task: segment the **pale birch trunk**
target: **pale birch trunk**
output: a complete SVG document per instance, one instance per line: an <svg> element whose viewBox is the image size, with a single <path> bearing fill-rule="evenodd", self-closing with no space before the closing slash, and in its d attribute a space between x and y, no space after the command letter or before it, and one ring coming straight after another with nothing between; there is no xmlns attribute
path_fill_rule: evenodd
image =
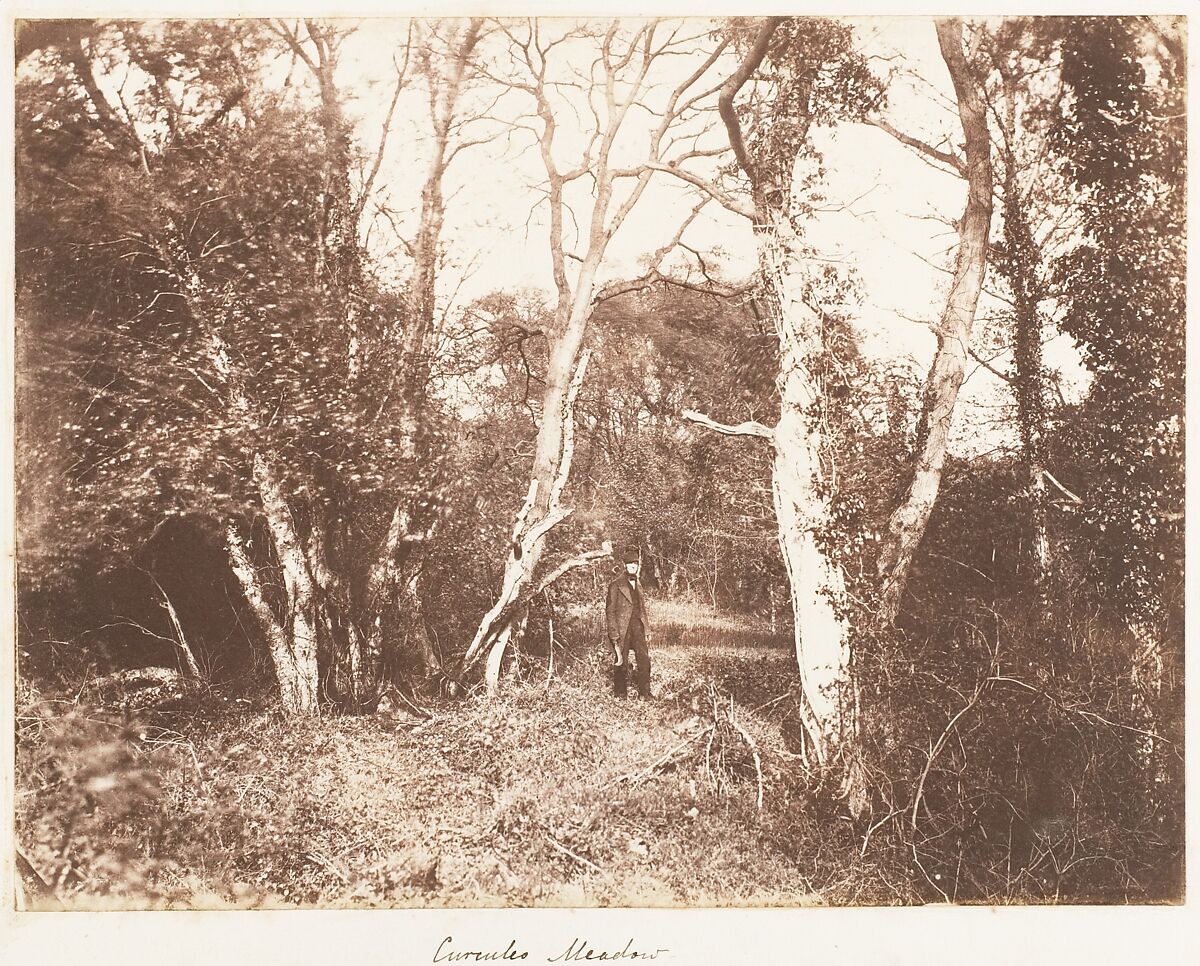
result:
<svg viewBox="0 0 1200 966"><path fill-rule="evenodd" d="M580 39L566 36L542 43L531 30L528 44L511 35L513 56L530 70L527 81L516 85L532 96L542 128L536 138L546 172L550 252L557 299L555 319L558 334L550 342L546 381L528 493L513 530L500 593L480 625L461 663L465 671L489 648L486 676L489 690L495 690L504 653L513 636L513 625L523 626L525 604L544 550L546 534L572 512L558 503L569 475L573 438L573 403L587 365L583 342L598 296L597 278L610 240L640 199L653 173L653 165L620 171L609 166L612 148L630 111L640 99L653 63L671 47L671 40L655 47L656 22L638 24L624 52L619 54L621 22L613 20L602 38L593 65L595 90L603 96L606 120L596 111L593 137L576 168L563 172L554 156L557 122L547 88L555 83L547 78L547 55L553 47ZM584 251L573 279L568 277L564 186L587 175L594 184ZM686 108L681 98L716 59L715 52L702 67L672 91L657 126L650 134L650 153L656 160L672 120ZM620 178L630 178L630 188L623 198L614 200L615 185ZM655 268L679 240L679 235L654 255Z"/></svg>
<svg viewBox="0 0 1200 966"><path fill-rule="evenodd" d="M316 713L319 688L319 638L321 619L315 583L310 572L307 558L292 522L291 515L285 496L262 455L255 455L253 462L253 476L259 492L264 514L283 576L287 610L285 627L294 676L295 707L288 709L302 713Z"/></svg>
<svg viewBox="0 0 1200 966"><path fill-rule="evenodd" d="M1039 608L1043 616L1047 615L1050 606L1049 579L1051 564L1051 553L1047 522L1047 489L1044 477L1044 468L1040 460L1032 459L1027 464L1029 519L1031 534L1031 547L1030 558Z"/></svg>
<svg viewBox="0 0 1200 966"><path fill-rule="evenodd" d="M952 284L940 322L937 351L926 382L921 428L911 481L905 495L888 520L888 533L877 565L881 579L878 625L890 626L897 616L916 550L921 543L939 491L953 414L964 375L976 309L986 270L988 239L992 209L992 175L987 115L979 84L963 53L961 22L954 18L937 22L938 41L956 91L959 116L964 133L968 190Z"/></svg>
<svg viewBox="0 0 1200 966"><path fill-rule="evenodd" d="M268 645L284 709L293 714L314 714L317 706L318 681L315 667L307 664L305 654L294 646L295 637L277 618L266 599L261 581L248 549L235 524L229 523L226 528L226 547L232 568L256 622Z"/></svg>
<svg viewBox="0 0 1200 966"><path fill-rule="evenodd" d="M759 235L764 279L773 299L781 363L776 382L780 398L780 418L773 429L751 421L734 426L720 424L694 411L684 410L684 417L721 433L763 437L773 443L772 488L780 548L787 572L794 623L795 652L803 696L802 713L819 765L840 771L841 790L853 815L861 815L868 805L865 779L857 753L860 735L857 690L853 674L850 624L843 569L824 543L831 529L831 497L822 466L822 388L814 370L824 347L821 316L804 299L805 275L798 255L799 241L785 213L775 208L767 213L770 227Z"/></svg>
<svg viewBox="0 0 1200 966"><path fill-rule="evenodd" d="M268 603L249 549L238 534L236 524L230 521L226 530L226 547L232 569L255 618L267 640L280 689L282 704L289 713L316 714L319 690L318 639L321 615L307 556L295 528L287 498L272 467L262 453L255 453L251 461L251 480L256 490L284 579L284 617L277 620ZM223 338L215 331L211 334L208 352L215 373L226 385L228 411L248 433L258 433L257 421L234 368L229 349ZM200 281L194 269L188 265L181 275L190 306L198 319L204 316L198 312Z"/></svg>
<svg viewBox="0 0 1200 966"><path fill-rule="evenodd" d="M822 468L822 390L813 368L824 349L821 318L804 300L804 273L794 254L795 234L784 212L774 212L772 233L763 235L763 264L776 305L781 366L776 381L780 399L780 416L774 431L773 493L780 548L788 575L794 621L795 652L806 706L806 724L819 762L825 767L837 763L843 770L843 789L852 812L858 815L866 806L865 791L855 755L858 738L857 698L851 664L850 629L843 571L822 543L831 528L830 494Z"/></svg>
<svg viewBox="0 0 1200 966"><path fill-rule="evenodd" d="M543 553L546 534L572 512L561 506L561 496L570 473L574 441L574 403L586 372L589 353L585 351L561 399L553 402L549 386L539 434L533 475L524 504L517 516L509 546L500 593L481 623L462 660L464 670L477 660L487 648L488 656L485 677L489 691L496 691L503 655L513 636L513 622L520 620L519 603L532 582ZM544 456L550 445L556 446L552 460Z"/></svg>
<svg viewBox="0 0 1200 966"><path fill-rule="evenodd" d="M737 70L722 87L718 106L737 162L751 184L752 208L729 198L719 187L692 176L685 176L730 209L753 219L759 239L759 258L764 281L772 298L780 352L780 367L776 381L780 399L780 418L774 430L752 421L733 426L719 424L692 411L684 411L684 417L726 434L759 436L771 440L774 447L772 487L781 553L787 570L794 623L796 658L801 681L805 725L820 765L839 771L841 789L852 815L862 815L868 804L865 778L858 755L859 735L858 702L852 667L851 635L843 570L824 543L831 531L831 494L822 470L822 388L814 366L825 350L822 319L806 302L800 242L789 213L792 183L774 184L749 155L734 99L765 59L774 32L782 18L765 18ZM794 165L783 178L794 179ZM797 118L806 128L808 117Z"/></svg>

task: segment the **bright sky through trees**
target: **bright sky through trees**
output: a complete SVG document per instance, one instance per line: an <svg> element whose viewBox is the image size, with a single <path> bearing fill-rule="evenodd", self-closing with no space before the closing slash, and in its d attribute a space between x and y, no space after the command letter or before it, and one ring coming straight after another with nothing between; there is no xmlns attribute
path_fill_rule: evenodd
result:
<svg viewBox="0 0 1200 966"><path fill-rule="evenodd" d="M951 222L961 215L966 182L932 165L877 127L844 124L813 134L825 156L824 199L808 226L808 238L822 256L846 264L859 281L861 301L848 309L868 355L924 376L936 345L927 324L936 320L944 299L957 238ZM442 267L441 308L451 311L493 291L526 287L547 290L552 287L542 169L529 128L538 124L527 97L485 81L464 97L463 115L475 115L463 136L482 142L463 151L447 173L446 264ZM950 81L938 49L931 17L867 17L852 19L861 45L879 74L892 74L885 117L898 129L935 145L961 143ZM428 92L410 64L366 218L371 248L405 278L409 265L400 237L408 237L418 205L429 124ZM338 79L364 151L376 150L411 23L396 17L341 20L356 29L342 47ZM637 276L644 258L667 240L693 205L696 196L667 175L658 175L611 245L605 279ZM971 361L951 445L964 454L1015 442L1006 415L1011 400L1004 384L977 361ZM747 221L711 203L688 230L686 240L732 281L746 279L755 269L754 241ZM561 93L557 140L564 157L579 156L589 115L582 94ZM1045 347L1046 365L1060 371L1067 398L1078 398L1084 379L1071 339L1057 334ZM709 20L682 21L680 36L696 36L696 57L679 55L660 79L661 96L704 57ZM990 277L980 304L975 349L1001 371L1011 358L984 345L990 317L1002 309ZM618 163L637 164L655 119L644 113L627 124L614 154ZM279 55L278 83L311 84L304 69ZM581 178L567 188L580 210L590 183ZM701 142L719 147L723 136L718 124ZM546 30L566 30L570 20L546 20ZM481 48L494 57L500 46L485 41ZM562 63L563 77L578 65Z"/></svg>
<svg viewBox="0 0 1200 966"><path fill-rule="evenodd" d="M809 229L809 239L824 256L843 262L856 273L863 298L850 312L869 355L908 366L922 376L934 352L934 337L924 323L936 320L946 291L957 237L949 222L961 215L966 182L932 166L877 127L847 124L817 134L825 156L825 200ZM500 137L504 121L533 124L528 102L516 91L495 102L495 88L485 88L473 97L498 120L477 122L473 136L496 132L497 137L464 152L449 171L447 248L454 253L442 292L460 304L503 287L551 287L544 205L538 205L544 175L529 132L519 130ZM860 42L880 74L893 73L886 116L901 130L934 144L961 142L949 78L937 48L932 18L857 18ZM341 76L364 145L377 142L394 76L393 55L405 42L409 25L404 20L369 20L346 42ZM398 103L394 130L377 184L383 201L399 224L415 211L427 107L419 85L411 84ZM613 240L608 277L639 274L639 261L664 242L694 201L670 176L657 176L637 209ZM999 424L1009 400L1001 381L976 362L968 372L954 434L954 447L963 452L986 450L1008 440L1010 429ZM754 267L753 237L745 220L710 204L686 236L697 249L721 252L719 263L728 280L746 278ZM565 157L582 148L583 100L563 98L558 139ZM1067 392L1081 380L1071 340L1059 336L1046 347L1047 364L1062 369ZM619 152L623 160L636 164L652 124L647 114L630 131ZM404 259L385 218L374 226L372 242ZM986 292L980 306L980 334L1001 304ZM703 57L705 20L685 24ZM696 65L681 56L674 67L681 78ZM992 360L1002 370L1008 353ZM583 179L573 189L588 190ZM567 21L550 21L561 30ZM677 78L663 77L664 88Z"/></svg>

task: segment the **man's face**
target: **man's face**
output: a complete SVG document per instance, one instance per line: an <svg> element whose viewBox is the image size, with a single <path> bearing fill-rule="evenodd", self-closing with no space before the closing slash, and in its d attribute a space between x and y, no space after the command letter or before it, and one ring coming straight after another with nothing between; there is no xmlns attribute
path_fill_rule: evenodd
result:
<svg viewBox="0 0 1200 966"><path fill-rule="evenodd" d="M632 562L625 562L625 568L627 573L631 578L637 576L641 565L635 561Z"/></svg>

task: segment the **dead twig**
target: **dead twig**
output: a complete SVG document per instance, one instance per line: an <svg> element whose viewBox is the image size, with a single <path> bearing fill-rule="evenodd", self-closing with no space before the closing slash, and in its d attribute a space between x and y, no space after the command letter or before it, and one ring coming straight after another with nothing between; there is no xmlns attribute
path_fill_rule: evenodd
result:
<svg viewBox="0 0 1200 966"><path fill-rule="evenodd" d="M757 778L757 808L760 812L763 806L764 784L760 755L756 743L746 730L730 714L729 719L730 724L744 739L752 752Z"/></svg>
<svg viewBox="0 0 1200 966"><path fill-rule="evenodd" d="M147 727L142 740L145 744L152 747L171 746L183 749L189 752L201 790L207 793L209 789L205 777L203 768L193 742L177 731L161 728L156 728L158 734L151 736Z"/></svg>
<svg viewBox="0 0 1200 966"><path fill-rule="evenodd" d="M791 695L793 693L789 690L766 702L752 709L749 713L754 714L759 712L775 705Z"/></svg>
<svg viewBox="0 0 1200 966"><path fill-rule="evenodd" d="M985 678L979 682L971 698L964 707L952 717L939 739L931 749L927 762L920 777L914 797L911 809L910 826L915 829L920 802L923 796L923 792L926 780L936 757L948 739L958 721L975 706L991 678Z"/></svg>
<svg viewBox="0 0 1200 966"><path fill-rule="evenodd" d="M870 839L874 832L900 813L901 809L893 809L881 819L870 827L864 837L863 843L860 849L860 857L865 855Z"/></svg>
<svg viewBox="0 0 1200 966"><path fill-rule="evenodd" d="M555 838L546 832L545 836L549 843L556 849L567 856L598 873L603 872L599 867L587 859L558 842Z"/></svg>
<svg viewBox="0 0 1200 966"><path fill-rule="evenodd" d="M316 850L313 850L306 853L307 857L315 863L333 874L345 884L349 884L350 880L348 876L334 865L331 860L326 857Z"/></svg>
<svg viewBox="0 0 1200 966"><path fill-rule="evenodd" d="M702 737L714 730L715 724L682 741L671 748L660 758L640 772L631 772L617 778L618 782L629 780L639 781L650 775L658 768L669 761L675 754Z"/></svg>

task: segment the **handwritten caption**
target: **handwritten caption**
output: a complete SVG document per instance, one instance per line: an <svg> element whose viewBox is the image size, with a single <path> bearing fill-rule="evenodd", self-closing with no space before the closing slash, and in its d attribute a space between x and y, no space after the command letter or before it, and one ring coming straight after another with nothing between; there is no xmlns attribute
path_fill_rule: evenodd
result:
<svg viewBox="0 0 1200 966"><path fill-rule="evenodd" d="M544 961L550 963L562 963L632 961L644 961L667 957L670 951L666 948L636 945L631 937L622 948L603 948L595 945L588 940L576 937L563 949L544 954ZM446 936L439 944L431 960L435 963L511 962L531 960L531 952L515 939L510 940L506 948L489 950L461 948L456 943L453 936ZM532 961L537 961L540 956L534 956Z"/></svg>

